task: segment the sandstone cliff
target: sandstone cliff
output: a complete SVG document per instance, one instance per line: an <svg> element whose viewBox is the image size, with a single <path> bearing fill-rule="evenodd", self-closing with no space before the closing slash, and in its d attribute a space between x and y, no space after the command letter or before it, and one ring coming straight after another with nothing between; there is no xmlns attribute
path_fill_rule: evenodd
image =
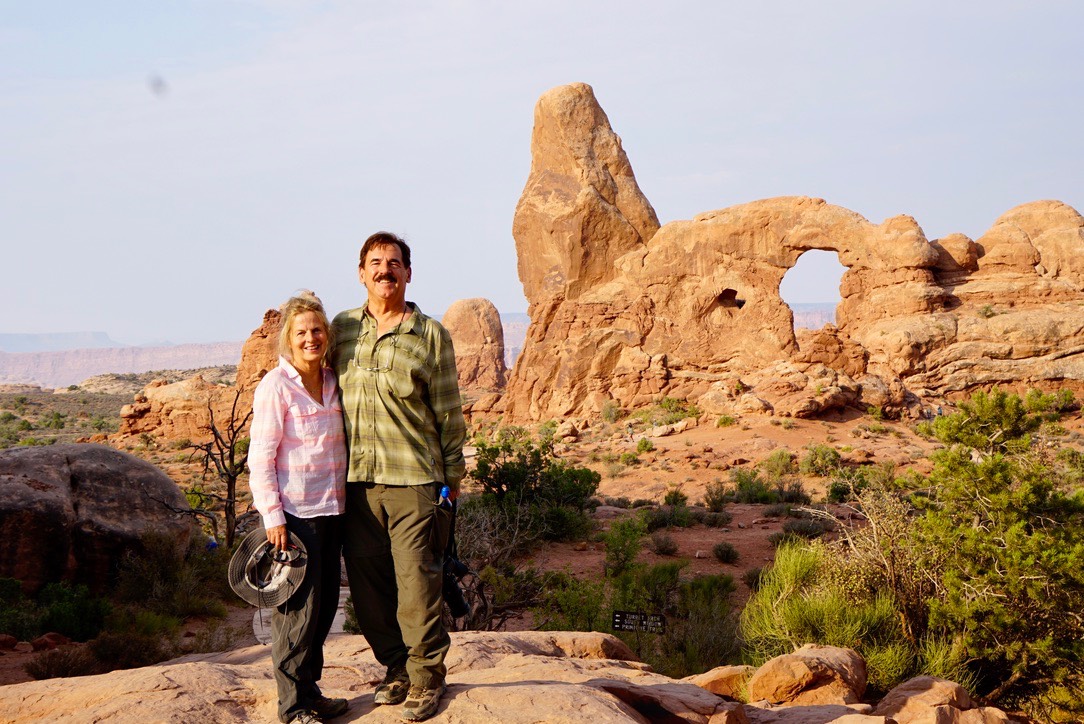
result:
<svg viewBox="0 0 1084 724"><path fill-rule="evenodd" d="M654 211L637 186L629 161L588 85L574 84L547 91L536 104L531 170L513 221L521 280L530 304L531 327L502 404L508 419L521 420L595 414L609 401L633 408L667 395L700 402L709 411L737 410L737 390L751 390L765 410L808 417L844 404L884 404L893 412L920 406L922 396L947 395L994 384L1080 387L1084 373L1084 217L1058 201L1039 201L1009 210L976 242L958 234L930 242L914 218L900 215L876 225L856 213L812 197L784 197L757 201L658 226ZM791 311L778 294L780 281L803 253L813 249L835 251L845 268L835 323L798 345ZM752 381L791 378L788 384L758 391Z"/></svg>

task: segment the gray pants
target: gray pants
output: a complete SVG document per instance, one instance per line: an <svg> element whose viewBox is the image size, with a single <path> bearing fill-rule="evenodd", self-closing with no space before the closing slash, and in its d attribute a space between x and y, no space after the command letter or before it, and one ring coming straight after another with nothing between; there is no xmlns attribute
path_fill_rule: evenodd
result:
<svg viewBox="0 0 1084 724"><path fill-rule="evenodd" d="M344 555L353 604L359 626L379 662L388 667L405 665L412 685L434 688L444 682L446 671L444 660L451 642L441 620L443 605L442 589L444 553L448 543L452 512L437 506L439 483L410 486L388 486L379 484L348 482Z"/></svg>
<svg viewBox="0 0 1084 724"><path fill-rule="evenodd" d="M304 579L296 592L272 613L272 658L278 695L278 714L280 721L286 722L299 711L309 708L311 701L322 694L316 683L321 679L323 663L323 646L337 610L340 585L340 561L343 515L300 518L286 513L287 530L298 536L306 547L307 559Z"/></svg>

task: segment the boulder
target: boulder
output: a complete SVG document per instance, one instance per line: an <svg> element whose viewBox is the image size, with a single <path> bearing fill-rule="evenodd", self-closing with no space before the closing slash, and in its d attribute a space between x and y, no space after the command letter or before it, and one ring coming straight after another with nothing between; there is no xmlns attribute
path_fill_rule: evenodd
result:
<svg viewBox="0 0 1084 724"><path fill-rule="evenodd" d="M925 722L971 722L980 723L1009 721L1004 713L996 709L978 707L963 687L954 682L931 676L918 676L898 685L888 692L873 711L877 714L892 718L899 724L917 724Z"/></svg>
<svg viewBox="0 0 1084 724"><path fill-rule="evenodd" d="M498 310L489 300L481 298L458 300L448 308L441 322L450 333L455 349L457 372L461 391L476 393L493 393L504 389L506 380L504 339L503 330Z"/></svg>
<svg viewBox="0 0 1084 724"><path fill-rule="evenodd" d="M45 583L62 580L83 583L97 593L104 589L125 552L139 547L141 536L150 531L168 535L182 543L188 540L193 528L185 496L174 482L159 469L135 456L98 444L59 444L45 447L15 448L0 451L0 576L21 580L25 593L33 594Z"/></svg>
<svg viewBox="0 0 1084 724"><path fill-rule="evenodd" d="M683 680L697 685L717 695L732 699L736 699L750 677L757 670L751 666L720 666L701 674L687 677Z"/></svg>
<svg viewBox="0 0 1084 724"><path fill-rule="evenodd" d="M808 644L794 652L774 658L759 667L748 683L749 701L766 701L772 704L854 704L861 701L867 685L866 663L857 652L851 649Z"/></svg>

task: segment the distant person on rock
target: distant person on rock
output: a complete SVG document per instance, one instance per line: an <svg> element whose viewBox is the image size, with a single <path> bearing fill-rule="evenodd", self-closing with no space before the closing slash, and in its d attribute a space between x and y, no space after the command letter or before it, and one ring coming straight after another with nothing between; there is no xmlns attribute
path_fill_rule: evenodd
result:
<svg viewBox="0 0 1084 724"><path fill-rule="evenodd" d="M317 685L323 668L323 647L338 607L347 455L340 401L334 373L325 365L332 340L327 317L317 296L304 291L283 304L279 365L264 376L255 391L249 453L250 481L254 505L260 514L269 542L279 550L287 550L289 532L299 537L306 551L305 577L298 590L272 613L272 658L278 694L278 715L281 723L308 724L339 716L349 708L346 700L326 698Z"/></svg>
<svg viewBox="0 0 1084 724"><path fill-rule="evenodd" d="M400 237L381 231L369 237L361 248L358 275L367 292L367 304L338 314L332 325L336 341L332 360L340 386L349 453L344 557L357 621L379 662L388 668L384 679L373 695L376 705L405 703L400 715L407 721L420 721L434 715L445 690L445 659L451 640L441 621L443 564L452 518L451 506L465 471L463 448L466 432L450 333L406 299L406 286L411 280L410 248Z"/></svg>

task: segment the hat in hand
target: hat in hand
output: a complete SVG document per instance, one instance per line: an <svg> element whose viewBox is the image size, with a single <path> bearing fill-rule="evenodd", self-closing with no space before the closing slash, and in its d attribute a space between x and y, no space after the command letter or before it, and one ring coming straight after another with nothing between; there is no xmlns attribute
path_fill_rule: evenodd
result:
<svg viewBox="0 0 1084 724"><path fill-rule="evenodd" d="M268 542L265 529L260 528L250 532L243 540L230 560L228 575L230 585L234 592L248 603L258 607L276 607L287 601L300 585L304 577L307 559L307 552L301 540L293 533L289 533L289 544L286 550L278 550Z"/></svg>

